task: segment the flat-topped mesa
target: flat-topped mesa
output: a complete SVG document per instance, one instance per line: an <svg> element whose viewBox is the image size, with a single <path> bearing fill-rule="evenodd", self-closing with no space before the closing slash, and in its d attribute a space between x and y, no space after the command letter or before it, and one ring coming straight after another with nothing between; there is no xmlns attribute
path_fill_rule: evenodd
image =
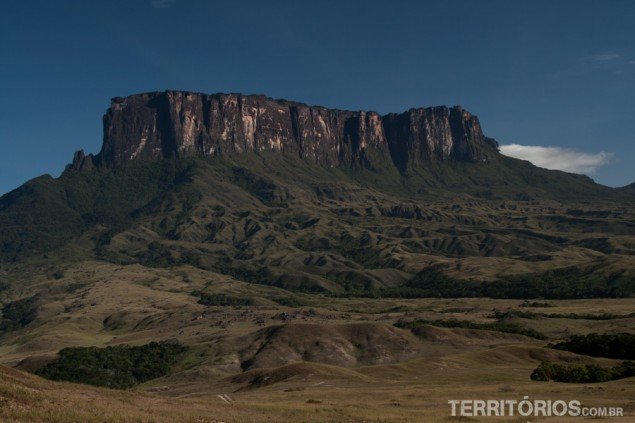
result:
<svg viewBox="0 0 635 423"><path fill-rule="evenodd" d="M171 157L208 156L266 150L290 152L328 166L353 166L359 164L372 167L392 162L400 169L439 160L483 161L494 145L484 137L477 118L459 107L439 107L412 109L404 113L381 116L375 112L347 111L330 109L256 95L228 94L205 94L175 91L142 93L124 98L114 98L104 118L104 137L102 151L95 157L77 153L71 168L80 169L94 165L112 166L133 160L153 161Z"/></svg>
<svg viewBox="0 0 635 423"><path fill-rule="evenodd" d="M383 122L393 161L400 170L412 166L423 165L430 162L451 160L462 161L487 161L487 152L496 151L498 146L495 140L484 137L478 118L458 106L451 108L443 106L412 109L400 114L392 113L383 117Z"/></svg>

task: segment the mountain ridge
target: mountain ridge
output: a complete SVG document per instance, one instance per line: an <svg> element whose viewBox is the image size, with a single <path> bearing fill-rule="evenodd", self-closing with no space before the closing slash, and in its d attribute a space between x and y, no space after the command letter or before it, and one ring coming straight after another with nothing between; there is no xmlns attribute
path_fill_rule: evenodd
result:
<svg viewBox="0 0 635 423"><path fill-rule="evenodd" d="M132 160L158 160L171 157L210 156L247 152L272 151L289 152L303 158L310 158L323 165L381 167L391 164L403 172L410 167L430 162L453 160L486 162L491 155L496 154L497 143L483 134L478 118L459 106L447 107L412 108L402 113L390 113L383 116L374 111L354 111L333 109L259 95L227 94L207 94L179 91L159 91L112 98L110 107L104 116L104 134L102 150L96 155L87 155L81 150L75 153L71 168L78 170L96 165L110 167Z"/></svg>
<svg viewBox="0 0 635 423"><path fill-rule="evenodd" d="M566 275L574 273L606 296L622 293L623 273L633 252L630 205L635 199L630 191L599 186L586 176L545 169L498 153L493 142L483 135L477 118L459 108L412 109L406 113L371 117L365 112L337 112L306 106L307 125L317 122L333 124L302 138L300 127L285 127L279 138L281 149L267 147L263 140L285 122L293 122L289 113L281 122L267 116L281 103L288 111L297 104L259 97L246 97L245 104L264 104L262 113L246 106L237 106L240 98L230 94L208 97L172 92L117 98L104 119L104 146L97 156L78 154L58 179L42 175L0 198L0 263L20 265L26 257L46 257L53 252L67 251L71 260L90 258L125 264L137 263L151 267L190 265L250 282L270 284L287 289L317 291L340 295L448 295L456 284L461 294L516 295L510 292L470 285L464 281L495 282L514 287L527 282L529 295L547 295L539 286L547 277L569 287L557 295L570 296L577 282ZM209 142L229 143L227 153L208 156L197 152ZM489 270L490 264L505 261L502 274ZM369 130L368 122L381 118L381 130ZM258 122L243 130L253 111ZM522 277L532 270L543 272L546 276ZM579 267L579 273L557 270L573 266ZM464 260L479 262L462 271ZM199 125L183 124L194 120L201 111ZM449 275L447 280L437 276L436 268ZM301 155L301 151L313 151L321 156ZM232 149L237 143L253 150ZM430 282L441 281L443 286L429 286ZM151 98L163 105L147 105ZM384 142L372 148L371 140ZM140 152L130 158L129 150ZM510 281L509 275L523 276ZM303 138L307 143L292 144Z"/></svg>

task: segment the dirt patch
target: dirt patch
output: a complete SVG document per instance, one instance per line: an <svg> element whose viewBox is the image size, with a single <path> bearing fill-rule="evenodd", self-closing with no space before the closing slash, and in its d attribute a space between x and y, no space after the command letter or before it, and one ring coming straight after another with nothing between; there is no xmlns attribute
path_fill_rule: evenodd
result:
<svg viewBox="0 0 635 423"><path fill-rule="evenodd" d="M295 362L308 361L348 367L364 364L390 363L414 356L419 349L420 341L413 335L407 331L384 324L368 323L356 323L336 325L302 324L277 325L257 332L253 343L248 349L242 352L242 369L276 367Z"/></svg>
<svg viewBox="0 0 635 423"><path fill-rule="evenodd" d="M260 388L284 382L300 384L304 386L309 385L318 386L323 385L327 380L330 384L334 381L339 380L362 382L368 378L352 370L339 368L315 363L295 363L274 368L258 369L250 370L238 375L228 378L227 381L242 385L237 391Z"/></svg>

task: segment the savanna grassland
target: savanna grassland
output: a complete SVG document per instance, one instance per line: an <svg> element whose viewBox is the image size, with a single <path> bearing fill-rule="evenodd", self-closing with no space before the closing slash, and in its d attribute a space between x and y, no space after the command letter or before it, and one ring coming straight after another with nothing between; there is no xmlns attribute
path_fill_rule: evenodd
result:
<svg viewBox="0 0 635 423"><path fill-rule="evenodd" d="M587 405L624 407L627 417L633 412L633 378L600 383L576 384L531 381L530 374L543 360L569 364L594 363L608 367L622 360L589 357L546 347L549 343L575 333L633 332L632 300L614 299L552 301L550 307L528 307L522 301L486 299L415 299L403 300L331 299L328 306L202 306L188 292L166 296L161 292L152 293L139 282L98 285L72 299L101 304L86 312L76 310L28 335L6 338L2 353L5 363L24 371L2 367L3 419L23 421L384 421L451 421L448 399L520 399L526 395L536 399L577 399ZM140 345L174 336L191 348L170 374L123 391L62 382L51 382L23 372L51 359L57 350L67 346L124 344ZM393 326L400 321L416 321L422 319L433 322L468 321L480 324L503 322L542 334L547 339L494 330L424 325L414 332ZM133 326L109 327L102 316L116 313ZM112 270L114 278L135 279L134 269ZM249 286L232 286L234 294L247 295ZM96 262L92 267L101 274L109 273ZM493 309L510 316L494 319ZM158 308L144 313L144 302ZM137 297L144 301L136 306L131 299ZM172 271L162 271L157 277L169 276ZM515 417L499 421L520 421ZM523 317L514 316L514 312L525 313ZM51 309L61 306L53 302Z"/></svg>
<svg viewBox="0 0 635 423"><path fill-rule="evenodd" d="M635 411L635 377L587 383L540 382L529 377L544 360L567 365L590 364L612 369L625 359L581 354L551 347L577 334L635 334L635 199L630 191L601 187L584 177L546 170L500 156L494 164L440 164L433 171L413 170L407 175L357 169L328 168L280 154L246 154L239 157L134 163L113 170L67 171L58 179L41 176L0 199L2 310L0 348L0 415L6 421L255 421L452 421L448 399L577 399L588 405L624 407L627 422ZM111 355L143 365L144 372L131 373L134 365L117 368L118 389L43 379L32 372L63 380L74 370L61 365L43 372L64 348L123 346L98 353L105 363ZM109 379L108 371L86 350L70 350L82 368ZM184 347L143 347L153 342ZM496 421L526 421L513 417Z"/></svg>

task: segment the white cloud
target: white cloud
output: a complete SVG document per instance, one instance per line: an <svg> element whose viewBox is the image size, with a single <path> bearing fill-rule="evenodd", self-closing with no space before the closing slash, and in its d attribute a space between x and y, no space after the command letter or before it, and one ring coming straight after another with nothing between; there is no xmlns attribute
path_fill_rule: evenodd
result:
<svg viewBox="0 0 635 423"><path fill-rule="evenodd" d="M500 150L502 154L520 159L527 160L537 166L555 170L559 170L582 174L593 174L597 168L609 163L613 153L602 152L591 154L578 151L574 149L569 149L557 147L530 146L515 144L501 145Z"/></svg>
<svg viewBox="0 0 635 423"><path fill-rule="evenodd" d="M616 60L621 58L621 56L619 53L612 51L607 51L591 56L591 60L598 62L604 62Z"/></svg>
<svg viewBox="0 0 635 423"><path fill-rule="evenodd" d="M574 62L572 62L566 67L554 73L552 76L556 78L562 78L581 77L592 73L601 72L609 74L620 74L626 71L631 71L632 65L635 65L635 59L629 56L623 54L617 51L608 50L580 57Z"/></svg>

